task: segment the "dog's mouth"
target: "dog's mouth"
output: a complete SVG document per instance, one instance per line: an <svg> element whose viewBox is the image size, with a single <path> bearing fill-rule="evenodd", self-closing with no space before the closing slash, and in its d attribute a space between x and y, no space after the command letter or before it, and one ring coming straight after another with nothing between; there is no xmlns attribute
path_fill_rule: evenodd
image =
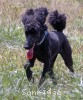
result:
<svg viewBox="0 0 83 100"><path fill-rule="evenodd" d="M31 48L32 49L26 50L27 54L27 59L29 60L33 58L34 52L34 47L36 45L32 45L34 46Z"/></svg>

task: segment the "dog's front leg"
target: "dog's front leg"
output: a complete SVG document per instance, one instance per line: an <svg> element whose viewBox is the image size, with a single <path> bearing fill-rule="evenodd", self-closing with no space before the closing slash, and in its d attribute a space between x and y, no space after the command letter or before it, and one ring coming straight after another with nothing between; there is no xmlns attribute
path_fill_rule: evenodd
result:
<svg viewBox="0 0 83 100"><path fill-rule="evenodd" d="M34 63L35 59L30 59L32 60L28 60L24 66L24 68L26 72L27 79L30 81L32 80L34 83L34 77L33 79L32 74L31 67L35 66L34 65Z"/></svg>
<svg viewBox="0 0 83 100"><path fill-rule="evenodd" d="M44 83L46 76L46 75L49 71L50 66L49 61L45 63L44 64L43 71L39 82L38 87L42 87L40 86Z"/></svg>
<svg viewBox="0 0 83 100"><path fill-rule="evenodd" d="M42 87L41 86L44 82L46 77L46 73L48 73L50 69L50 66L51 62L50 64L51 60L51 56L50 43L49 36L48 39L46 42L44 50L44 54L45 56L43 60L44 61L44 65L42 75L40 79L38 87Z"/></svg>

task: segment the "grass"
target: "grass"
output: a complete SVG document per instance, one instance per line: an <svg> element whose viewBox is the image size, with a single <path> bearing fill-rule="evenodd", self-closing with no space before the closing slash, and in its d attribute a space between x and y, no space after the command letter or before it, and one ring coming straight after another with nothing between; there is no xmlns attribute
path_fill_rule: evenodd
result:
<svg viewBox="0 0 83 100"><path fill-rule="evenodd" d="M48 1L50 0L44 0L40 1L34 0L34 2L31 0L12 0L14 1L8 0L1 0L0 3L1 3L0 8L0 100L47 100L83 100L83 30L82 32L83 26L83 11L82 0L64 0L62 1L58 0L54 1L56 0ZM28 82L26 76L23 66L26 61L26 53L24 49L23 50L23 45L25 41L25 37L23 33L24 33L23 27L21 21L20 21L22 13L24 12L26 8L31 8L31 7L35 8L40 6L42 5L48 7L49 10L57 9L61 12L65 12L67 17L67 27L65 31L64 32L68 39L71 45L72 49L73 59L74 63L75 75L73 76L69 73L68 72L66 67L60 55L58 57L55 63L54 68L55 76L58 84L55 87L50 80L47 75L47 79L40 91L38 88L37 88L41 73L42 69L42 65L40 62L36 61L35 65L32 69L34 73L33 72L35 79L35 83Z"/></svg>

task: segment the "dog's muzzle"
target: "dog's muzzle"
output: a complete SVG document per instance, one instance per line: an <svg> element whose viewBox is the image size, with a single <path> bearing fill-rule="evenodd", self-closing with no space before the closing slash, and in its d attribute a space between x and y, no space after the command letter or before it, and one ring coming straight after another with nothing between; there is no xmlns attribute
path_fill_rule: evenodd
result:
<svg viewBox="0 0 83 100"><path fill-rule="evenodd" d="M27 52L27 60L29 60L33 58L34 54L34 49L35 43L32 48L28 50L26 50Z"/></svg>

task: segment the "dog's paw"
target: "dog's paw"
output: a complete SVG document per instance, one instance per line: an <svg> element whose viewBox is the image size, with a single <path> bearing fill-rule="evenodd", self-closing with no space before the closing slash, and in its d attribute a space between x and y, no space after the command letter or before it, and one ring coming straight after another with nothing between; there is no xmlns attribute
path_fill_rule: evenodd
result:
<svg viewBox="0 0 83 100"><path fill-rule="evenodd" d="M32 71L28 71L30 72L27 72L27 77L28 81L34 83L34 77L32 75Z"/></svg>
<svg viewBox="0 0 83 100"><path fill-rule="evenodd" d="M53 76L55 75L50 75L50 79L52 80L53 85L57 85L57 82L55 77Z"/></svg>
<svg viewBox="0 0 83 100"><path fill-rule="evenodd" d="M27 68L25 69L27 78L29 82L33 82L34 83L33 73L30 68Z"/></svg>
<svg viewBox="0 0 83 100"><path fill-rule="evenodd" d="M53 85L57 85L56 79L54 78L52 78L52 81Z"/></svg>
<svg viewBox="0 0 83 100"><path fill-rule="evenodd" d="M43 85L45 81L45 77L41 77L40 82L39 80L38 88L39 88Z"/></svg>
<svg viewBox="0 0 83 100"><path fill-rule="evenodd" d="M34 77L28 77L28 81L34 83Z"/></svg>
<svg viewBox="0 0 83 100"><path fill-rule="evenodd" d="M50 79L52 80L53 85L57 85L57 82L53 72L51 72L53 73L49 72Z"/></svg>
<svg viewBox="0 0 83 100"><path fill-rule="evenodd" d="M34 77L32 75L32 71L30 70L27 72L26 73L28 81L34 83Z"/></svg>

